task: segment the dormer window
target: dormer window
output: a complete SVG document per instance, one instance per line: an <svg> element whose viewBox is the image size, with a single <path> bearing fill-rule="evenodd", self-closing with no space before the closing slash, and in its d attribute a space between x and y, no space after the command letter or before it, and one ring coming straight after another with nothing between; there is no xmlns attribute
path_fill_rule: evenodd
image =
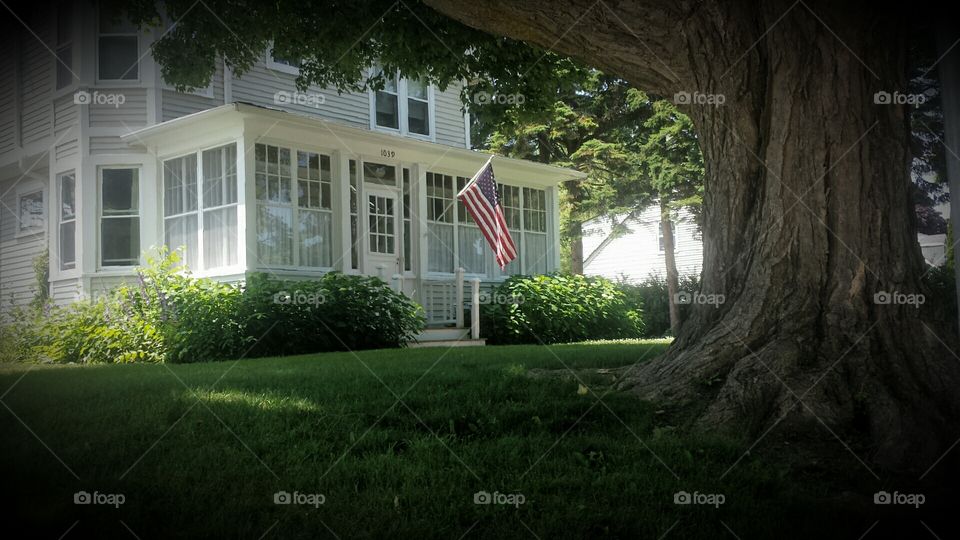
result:
<svg viewBox="0 0 960 540"><path fill-rule="evenodd" d="M404 79L395 74L391 77L385 77L384 89L372 92L371 104L372 128L398 132L404 135L433 139L433 88L424 81Z"/></svg>

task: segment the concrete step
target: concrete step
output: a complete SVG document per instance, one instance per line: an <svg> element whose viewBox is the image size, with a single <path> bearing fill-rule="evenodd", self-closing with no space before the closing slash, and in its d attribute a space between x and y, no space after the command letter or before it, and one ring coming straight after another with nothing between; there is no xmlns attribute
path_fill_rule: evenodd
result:
<svg viewBox="0 0 960 540"><path fill-rule="evenodd" d="M460 347L485 346L485 339L479 339L475 340L471 339L465 339L463 340L445 340L431 341L411 342L407 345L411 348L446 347Z"/></svg>

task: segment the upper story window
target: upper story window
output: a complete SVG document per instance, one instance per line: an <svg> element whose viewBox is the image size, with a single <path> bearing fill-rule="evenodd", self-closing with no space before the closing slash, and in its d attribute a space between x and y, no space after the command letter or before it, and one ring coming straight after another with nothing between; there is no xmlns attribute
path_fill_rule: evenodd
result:
<svg viewBox="0 0 960 540"><path fill-rule="evenodd" d="M274 53L272 46L267 50L267 67L271 69L295 75L299 75L302 62L301 58L291 57L287 57Z"/></svg>
<svg viewBox="0 0 960 540"><path fill-rule="evenodd" d="M426 138L433 138L433 90L431 86L421 81L404 79L395 74L391 76L385 76L384 89L373 92L372 103L373 127L381 129L394 130L403 134Z"/></svg>
<svg viewBox="0 0 960 540"><path fill-rule="evenodd" d="M66 1L61 1L57 7L56 50L56 87L58 90L66 87L71 84L73 75L72 72L72 20L73 16L72 9L72 2Z"/></svg>
<svg viewBox="0 0 960 540"><path fill-rule="evenodd" d="M139 263L140 243L139 180L139 169L133 168L110 167L99 169L100 229L100 258L101 266L133 266Z"/></svg>
<svg viewBox="0 0 960 540"><path fill-rule="evenodd" d="M137 27L124 18L118 17L113 13L101 9L99 13L98 36L98 79L102 81L111 80L139 80L139 42Z"/></svg>

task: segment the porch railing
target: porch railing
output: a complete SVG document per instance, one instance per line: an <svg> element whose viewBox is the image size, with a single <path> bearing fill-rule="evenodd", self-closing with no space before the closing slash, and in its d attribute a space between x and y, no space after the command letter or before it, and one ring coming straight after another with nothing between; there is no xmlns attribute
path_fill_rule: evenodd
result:
<svg viewBox="0 0 960 540"><path fill-rule="evenodd" d="M425 311L428 325L437 326L447 326L452 325L458 328L465 328L464 314L466 306L464 268L457 268L453 280L431 279L426 279L422 282L421 301ZM470 278L470 307L471 311L470 322L471 339L479 339L480 327L479 315L480 299L480 286L481 282L479 278ZM394 281L398 287L402 287L402 276L394 276Z"/></svg>

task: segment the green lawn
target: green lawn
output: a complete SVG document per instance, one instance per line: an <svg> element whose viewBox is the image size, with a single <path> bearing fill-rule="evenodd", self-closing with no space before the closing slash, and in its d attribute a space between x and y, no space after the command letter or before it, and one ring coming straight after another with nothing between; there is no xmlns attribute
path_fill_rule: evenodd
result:
<svg viewBox="0 0 960 540"><path fill-rule="evenodd" d="M587 382L597 392L584 394L575 380L528 377L528 370L623 366L647 359L664 350L665 342L614 342L541 347L531 346L370 351L186 365L62 366L8 366L0 368L2 476L11 514L36 530L55 539L70 529L69 536L207 537L282 538L320 537L517 538L720 538L811 537L835 517L845 525L829 529L836 537L857 538L873 522L871 517L836 506L837 478L795 475L776 459L744 458L721 480L750 442L697 438L680 434L653 406L618 392L606 393L603 377L593 375ZM675 491L724 494L722 506L674 505ZM273 504L277 491L324 494L321 506ZM74 505L74 492L124 495L122 506ZM474 493L481 491L523 495L523 505L474 504Z"/></svg>

